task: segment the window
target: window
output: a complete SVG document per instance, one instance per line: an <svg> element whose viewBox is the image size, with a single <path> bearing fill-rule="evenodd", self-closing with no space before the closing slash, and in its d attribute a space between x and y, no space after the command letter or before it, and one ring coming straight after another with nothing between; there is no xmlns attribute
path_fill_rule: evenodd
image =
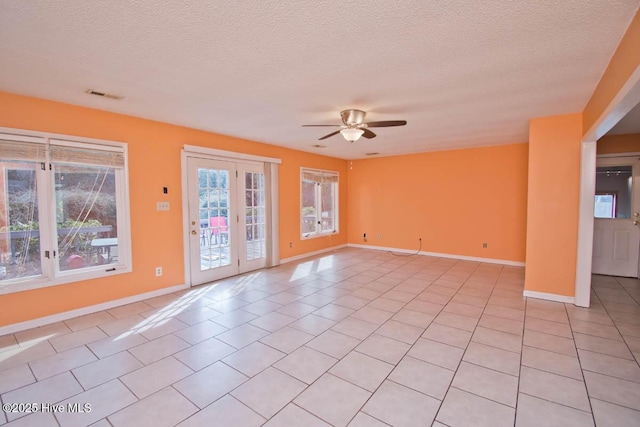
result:
<svg viewBox="0 0 640 427"><path fill-rule="evenodd" d="M616 193L596 193L595 197L594 216L597 218L616 218Z"/></svg>
<svg viewBox="0 0 640 427"><path fill-rule="evenodd" d="M621 165L617 164L609 166L598 166L596 169L596 182L594 210L594 217L614 219L619 218L631 218L633 178L633 167L630 165Z"/></svg>
<svg viewBox="0 0 640 427"><path fill-rule="evenodd" d="M338 186L339 176L337 172L322 171L302 168L301 171L301 234L302 238L310 238L334 233L338 232Z"/></svg>
<svg viewBox="0 0 640 427"><path fill-rule="evenodd" d="M0 294L94 278L130 271L130 251L128 193L125 144L91 140L63 140L41 134L29 135L0 134Z"/></svg>

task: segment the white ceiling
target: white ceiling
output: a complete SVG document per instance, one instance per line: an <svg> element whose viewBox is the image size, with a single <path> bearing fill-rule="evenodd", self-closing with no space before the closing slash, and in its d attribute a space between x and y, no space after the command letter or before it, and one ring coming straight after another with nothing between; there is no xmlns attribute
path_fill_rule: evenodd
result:
<svg viewBox="0 0 640 427"><path fill-rule="evenodd" d="M388 155L455 148L527 142L529 118L582 111L638 7L640 0L573 0L551 1L468 0L464 1L410 0L393 2L378 0L157 1L1 0L0 5L0 90L77 104L347 159L360 158L369 151ZM379 137L350 144L339 135L324 141L324 150L311 147L332 128L304 128L300 125L339 123L339 110L357 108L368 111L367 121L407 119L406 127L374 129ZM120 102L84 94L87 88L125 96Z"/></svg>

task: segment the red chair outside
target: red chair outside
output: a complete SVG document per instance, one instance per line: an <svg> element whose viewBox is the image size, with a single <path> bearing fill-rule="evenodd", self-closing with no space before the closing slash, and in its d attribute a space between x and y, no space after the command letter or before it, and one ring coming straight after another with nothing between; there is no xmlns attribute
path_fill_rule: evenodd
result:
<svg viewBox="0 0 640 427"><path fill-rule="evenodd" d="M210 241L212 238L215 244L223 244L228 243L228 228L227 223L225 217L210 217Z"/></svg>

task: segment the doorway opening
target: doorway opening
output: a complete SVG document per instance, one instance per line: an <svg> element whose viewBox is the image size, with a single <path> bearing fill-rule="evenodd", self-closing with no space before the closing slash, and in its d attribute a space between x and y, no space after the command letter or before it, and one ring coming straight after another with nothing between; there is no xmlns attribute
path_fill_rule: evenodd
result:
<svg viewBox="0 0 640 427"><path fill-rule="evenodd" d="M277 159L266 159L276 161L261 161L267 158L200 148L194 152L183 150L183 209L185 220L185 273L187 282L192 286L203 284L250 271L278 264L277 211L274 207L277 203ZM235 154L240 157L229 157Z"/></svg>
<svg viewBox="0 0 640 427"><path fill-rule="evenodd" d="M637 221L640 216L640 191L638 183L640 178L640 166L637 156L623 156L621 157L601 157L597 159L595 195L594 200L594 229L593 240L592 273L596 274L638 278L638 264L640 252L640 229Z"/></svg>

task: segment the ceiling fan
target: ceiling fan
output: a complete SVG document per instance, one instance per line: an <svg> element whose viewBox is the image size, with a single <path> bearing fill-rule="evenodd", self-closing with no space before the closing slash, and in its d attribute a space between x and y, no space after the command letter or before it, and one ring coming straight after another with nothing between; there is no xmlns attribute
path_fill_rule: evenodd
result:
<svg viewBox="0 0 640 427"><path fill-rule="evenodd" d="M372 127L384 127L403 126L407 124L407 121L403 120L364 122L366 112L355 109L350 109L341 111L342 125L301 125L304 127L340 127L341 129L323 136L318 140L323 140L339 133L349 142L353 142L357 140L362 136L369 139L376 137L376 134L369 129Z"/></svg>

